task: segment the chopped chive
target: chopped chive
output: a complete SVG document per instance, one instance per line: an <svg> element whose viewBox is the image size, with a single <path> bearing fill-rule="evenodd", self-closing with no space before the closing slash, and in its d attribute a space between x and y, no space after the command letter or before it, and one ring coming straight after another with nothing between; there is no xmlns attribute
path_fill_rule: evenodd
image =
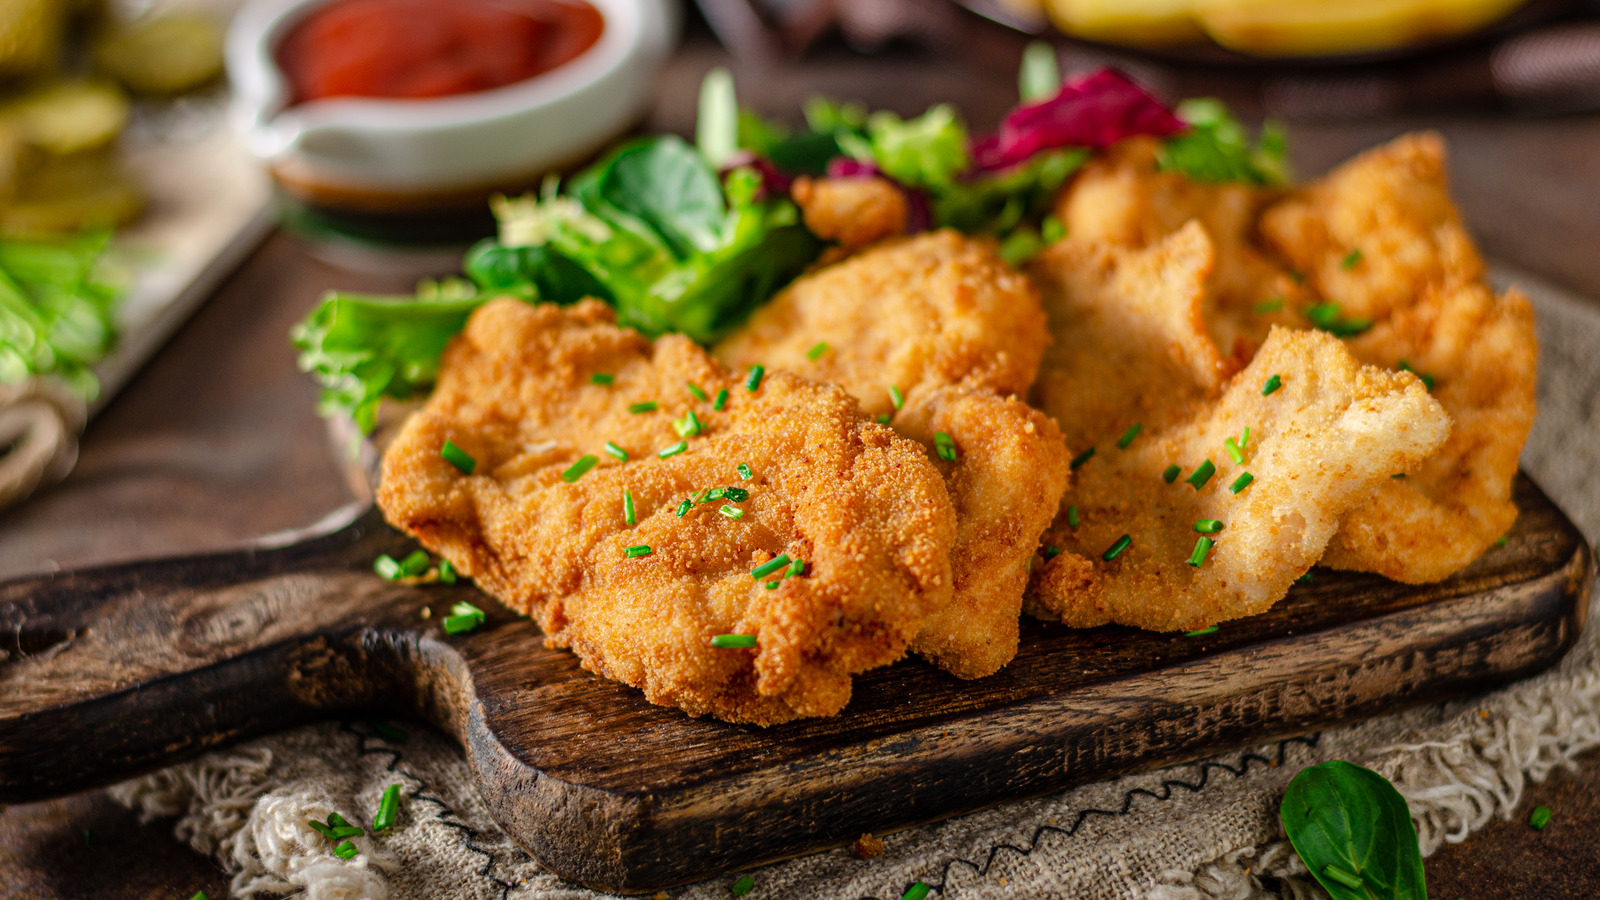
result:
<svg viewBox="0 0 1600 900"><path fill-rule="evenodd" d="M731 519L740 519L744 514L744 510L731 505L724 504L719 510L721 514Z"/></svg>
<svg viewBox="0 0 1600 900"><path fill-rule="evenodd" d="M430 559L426 551L418 549L407 555L400 563L400 572L403 577L415 577L424 574L430 566Z"/></svg>
<svg viewBox="0 0 1600 900"><path fill-rule="evenodd" d="M891 385L888 390L893 405L896 410L902 409L904 405L904 398L900 390L897 386Z"/></svg>
<svg viewBox="0 0 1600 900"><path fill-rule="evenodd" d="M778 588L781 582L780 580L772 580L774 581L769 581L764 584L764 588L768 590L774 590Z"/></svg>
<svg viewBox="0 0 1600 900"><path fill-rule="evenodd" d="M576 461L561 474L561 479L568 484L575 482L595 466L598 462L598 457L592 454L586 454Z"/></svg>
<svg viewBox="0 0 1600 900"><path fill-rule="evenodd" d="M1253 311L1259 315L1263 315L1281 311L1284 307L1285 302L1283 297L1279 296L1259 302L1253 306Z"/></svg>
<svg viewBox="0 0 1600 900"><path fill-rule="evenodd" d="M628 411L633 414L642 414L656 411L659 407L658 402L653 400L632 403L628 407Z"/></svg>
<svg viewBox="0 0 1600 900"><path fill-rule="evenodd" d="M752 579L759 580L768 576L790 564L791 559L785 552L751 570Z"/></svg>
<svg viewBox="0 0 1600 900"><path fill-rule="evenodd" d="M336 812L331 812L327 818L327 823L331 828L344 827L352 824L344 819L341 815Z"/></svg>
<svg viewBox="0 0 1600 900"><path fill-rule="evenodd" d="M1248 472L1244 472L1230 484L1229 489L1231 493L1238 494L1254 481L1254 476Z"/></svg>
<svg viewBox="0 0 1600 900"><path fill-rule="evenodd" d="M756 646L757 642L756 636L752 634L721 634L711 637L711 646L718 648L751 648Z"/></svg>
<svg viewBox="0 0 1600 900"><path fill-rule="evenodd" d="M1311 322L1319 328L1325 328L1332 325L1338 321L1340 314L1339 306L1335 303L1325 302L1311 305L1305 309L1305 315Z"/></svg>
<svg viewBox="0 0 1600 900"><path fill-rule="evenodd" d="M590 383L596 385L610 385L614 383L615 379L614 375L606 373L595 373L590 376Z"/></svg>
<svg viewBox="0 0 1600 900"><path fill-rule="evenodd" d="M1043 550L1042 554L1045 560L1049 560L1061 554L1062 549L1054 545L1047 545Z"/></svg>
<svg viewBox="0 0 1600 900"><path fill-rule="evenodd" d="M1220 520L1214 519L1202 519L1196 521L1193 526L1193 531L1203 534L1214 534L1223 530L1223 524Z"/></svg>
<svg viewBox="0 0 1600 900"><path fill-rule="evenodd" d="M358 826L348 825L350 826L343 826L332 829L332 838L337 840L365 835L365 830Z"/></svg>
<svg viewBox="0 0 1600 900"><path fill-rule="evenodd" d="M1548 806L1542 805L1538 805L1533 811L1528 821L1529 826L1535 830L1543 830L1550 821L1553 815L1552 811Z"/></svg>
<svg viewBox="0 0 1600 900"><path fill-rule="evenodd" d="M673 427L676 433L681 437L695 436L701 434L703 430L702 423L691 409L681 420L674 420Z"/></svg>
<svg viewBox="0 0 1600 900"><path fill-rule="evenodd" d="M479 617L472 615L452 615L444 618L442 624L443 629L447 634L454 635L471 631L484 621Z"/></svg>
<svg viewBox="0 0 1600 900"><path fill-rule="evenodd" d="M359 851L351 841L346 840L334 848L331 852L336 856L347 861L358 855Z"/></svg>
<svg viewBox="0 0 1600 900"><path fill-rule="evenodd" d="M606 441L603 447L606 453L621 461L625 461L629 459L629 455L627 451L612 441Z"/></svg>
<svg viewBox="0 0 1600 900"><path fill-rule="evenodd" d="M1198 567L1202 566L1210 549L1216 544L1211 537L1201 536L1197 541L1191 555L1188 560L1188 564L1194 567Z"/></svg>
<svg viewBox="0 0 1600 900"><path fill-rule="evenodd" d="M486 621L487 616L483 610L468 602L464 601L459 601L452 606L451 611L451 615L462 615L475 617L480 622Z"/></svg>
<svg viewBox="0 0 1600 900"><path fill-rule="evenodd" d="M373 826L374 831L381 831L393 827L397 817L401 786L397 784L390 784L385 790L381 797L379 807L374 819Z"/></svg>
<svg viewBox="0 0 1600 900"><path fill-rule="evenodd" d="M712 404L713 411L721 411L725 408L729 398L729 393L727 389L721 389L718 392Z"/></svg>
<svg viewBox="0 0 1600 900"><path fill-rule="evenodd" d="M636 558L650 555L654 552L649 545L642 544L628 547L625 552L627 558Z"/></svg>
<svg viewBox="0 0 1600 900"><path fill-rule="evenodd" d="M940 431L935 433L936 452L940 459L950 462L957 461L957 452L952 437L946 432Z"/></svg>
<svg viewBox="0 0 1600 900"><path fill-rule="evenodd" d="M751 367L745 385L747 391L752 392L756 391L762 382L765 370L763 366L758 364Z"/></svg>
<svg viewBox="0 0 1600 900"><path fill-rule="evenodd" d="M789 564L784 577L796 577L803 574L806 566L805 560L801 559L795 559Z"/></svg>
<svg viewBox="0 0 1600 900"><path fill-rule="evenodd" d="M1396 473L1389 476L1393 479L1403 479L1407 477L1405 473Z"/></svg>
<svg viewBox="0 0 1600 900"><path fill-rule="evenodd" d="M438 578L440 583L448 585L455 584L458 578L458 572L450 561L441 559L437 568Z"/></svg>
<svg viewBox="0 0 1600 900"><path fill-rule="evenodd" d="M1416 371L1406 360L1402 359L1397 362L1397 368L1401 371L1405 371L1414 374L1423 382L1426 389L1430 391L1434 388L1436 381L1433 377L1427 374Z"/></svg>
<svg viewBox="0 0 1600 900"><path fill-rule="evenodd" d="M204 890L196 891L196 894L191 897L190 900L210 900L209 895Z"/></svg>
<svg viewBox="0 0 1600 900"><path fill-rule="evenodd" d="M1314 580L1314 573L1309 570L1307 572L1295 579L1295 583L1308 583Z"/></svg>
<svg viewBox="0 0 1600 900"><path fill-rule="evenodd" d="M392 743L403 744L409 741L409 734L402 729L384 722L373 721L368 724L378 736Z"/></svg>
<svg viewBox="0 0 1600 900"><path fill-rule="evenodd" d="M892 420L892 416L888 414L881 414L875 417L876 423L882 425L889 425Z"/></svg>
<svg viewBox="0 0 1600 900"><path fill-rule="evenodd" d="M1494 542L1494 546L1499 547L1505 546L1509 541L1509 534L1503 535Z"/></svg>
<svg viewBox="0 0 1600 900"><path fill-rule="evenodd" d="M1245 462L1244 455L1238 444L1232 437L1225 439L1224 447L1228 455L1233 460L1235 464L1242 464Z"/></svg>
<svg viewBox="0 0 1600 900"><path fill-rule="evenodd" d="M1363 252L1358 248L1351 250L1340 262L1341 268L1347 271L1352 269L1363 260Z"/></svg>
<svg viewBox="0 0 1600 900"><path fill-rule="evenodd" d="M322 822L312 820L308 820L307 825L326 839L333 840L333 829Z"/></svg>
<svg viewBox="0 0 1600 900"><path fill-rule="evenodd" d="M693 508L694 502L692 498L683 500L678 506L675 511L676 517L681 518Z"/></svg>
<svg viewBox="0 0 1600 900"><path fill-rule="evenodd" d="M753 471L748 464L742 463L736 467L736 470L742 480L747 481L753 478Z"/></svg>
<svg viewBox="0 0 1600 900"><path fill-rule="evenodd" d="M1129 427L1117 441L1117 445L1119 449L1125 449L1129 446L1142 430L1142 423L1136 423Z"/></svg>
<svg viewBox="0 0 1600 900"><path fill-rule="evenodd" d="M400 577L402 572L401 564L385 553L375 559L373 565L374 572L385 580L393 581Z"/></svg>
<svg viewBox="0 0 1600 900"><path fill-rule="evenodd" d="M734 487L722 488L722 497L735 503L741 503L749 499L749 491L741 488Z"/></svg>
<svg viewBox="0 0 1600 900"><path fill-rule="evenodd" d="M1327 878L1354 890L1362 888L1364 883L1358 875L1349 872L1332 863L1323 867L1323 875Z"/></svg>
<svg viewBox="0 0 1600 900"><path fill-rule="evenodd" d="M1091 446L1087 450L1083 451L1073 458L1070 463L1070 468L1074 470L1080 467L1095 455L1095 447Z"/></svg>
<svg viewBox="0 0 1600 900"><path fill-rule="evenodd" d="M723 499L726 495L726 489L719 487L703 491L701 496L695 499L697 503L703 503Z"/></svg>
<svg viewBox="0 0 1600 900"><path fill-rule="evenodd" d="M1207 458L1190 476L1186 481L1198 491L1209 481L1216 471L1216 466Z"/></svg>
<svg viewBox="0 0 1600 900"><path fill-rule="evenodd" d="M1219 626L1215 625L1201 629L1185 632L1183 636L1190 637L1195 637L1207 635L1215 633L1219 630Z"/></svg>
<svg viewBox="0 0 1600 900"><path fill-rule="evenodd" d="M1270 376L1264 384L1261 392L1263 396L1270 395L1280 389L1282 382L1280 375L1276 374Z"/></svg>
<svg viewBox="0 0 1600 900"><path fill-rule="evenodd" d="M1076 529L1080 523L1080 517L1077 505L1069 505L1067 512L1067 523L1070 528Z"/></svg>
<svg viewBox="0 0 1600 900"><path fill-rule="evenodd" d="M690 394L700 401L705 402L710 399L703 389L691 382L685 385Z"/></svg>
<svg viewBox="0 0 1600 900"><path fill-rule="evenodd" d="M825 341L821 341L816 344L807 351L806 355L809 360L814 361L819 359L830 349L829 344Z"/></svg>
<svg viewBox="0 0 1600 900"><path fill-rule="evenodd" d="M1109 562L1115 559L1123 553L1131 544L1132 540L1130 535L1124 534L1105 551L1102 555L1102 559Z"/></svg>
<svg viewBox="0 0 1600 900"><path fill-rule="evenodd" d="M1245 426L1238 444L1242 447L1247 446L1250 438L1250 426Z"/></svg>
<svg viewBox="0 0 1600 900"><path fill-rule="evenodd" d="M447 439L443 444L440 452L442 457L453 465L464 474L470 475L475 470L476 460L469 454L451 441Z"/></svg>
<svg viewBox="0 0 1600 900"><path fill-rule="evenodd" d="M1182 470L1181 466L1175 464L1171 464L1162 472L1162 478L1168 485L1175 481Z"/></svg>
<svg viewBox="0 0 1600 900"><path fill-rule="evenodd" d="M710 489L705 489L698 493L690 495L689 500L694 503L701 503L705 502L709 499Z"/></svg>
<svg viewBox="0 0 1600 900"><path fill-rule="evenodd" d="M624 488L623 495L624 517L626 524L631 525L636 524L636 511L633 497L630 490Z"/></svg>
<svg viewBox="0 0 1600 900"><path fill-rule="evenodd" d="M660 451L657 454L659 458L668 458L682 453L686 451L689 445L684 441L680 441Z"/></svg>
<svg viewBox="0 0 1600 900"><path fill-rule="evenodd" d="M930 887L923 882L917 881L912 884L901 897L900 900L924 900L930 891Z"/></svg>

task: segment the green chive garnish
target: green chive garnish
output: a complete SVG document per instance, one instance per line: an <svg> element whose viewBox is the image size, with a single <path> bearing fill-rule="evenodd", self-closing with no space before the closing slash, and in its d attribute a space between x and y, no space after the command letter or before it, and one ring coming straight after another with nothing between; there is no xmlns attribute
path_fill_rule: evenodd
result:
<svg viewBox="0 0 1600 900"><path fill-rule="evenodd" d="M373 567L374 572L384 579L391 581L401 577L401 564L385 553L374 560Z"/></svg>
<svg viewBox="0 0 1600 900"><path fill-rule="evenodd" d="M1238 443L1242 447L1247 446L1250 438L1250 427L1246 426L1243 430L1241 437Z"/></svg>
<svg viewBox="0 0 1600 900"><path fill-rule="evenodd" d="M358 855L359 851L351 841L346 840L334 848L332 852L335 856L347 861Z"/></svg>
<svg viewBox="0 0 1600 900"><path fill-rule="evenodd" d="M1206 484L1216 471L1216 466L1207 458L1190 476L1186 481L1198 491Z"/></svg>
<svg viewBox="0 0 1600 900"><path fill-rule="evenodd" d="M724 504L718 511L723 515L732 519L740 519L744 514L743 510L731 505Z"/></svg>
<svg viewBox="0 0 1600 900"><path fill-rule="evenodd" d="M374 819L373 826L374 831L382 831L394 826L397 816L401 787L398 783L387 786L381 797L379 807Z"/></svg>
<svg viewBox="0 0 1600 900"><path fill-rule="evenodd" d="M1432 376L1424 373L1417 372L1406 360L1403 359L1398 361L1397 368L1401 371L1409 372L1416 375L1424 384L1426 389L1430 391L1434 388L1436 381Z"/></svg>
<svg viewBox="0 0 1600 900"><path fill-rule="evenodd" d="M805 560L801 559L795 559L790 564L785 572L785 577L795 577L803 574L806 566Z"/></svg>
<svg viewBox="0 0 1600 900"><path fill-rule="evenodd" d="M351 823L346 820L337 812L329 813L327 820L328 825L333 828L349 826Z"/></svg>
<svg viewBox="0 0 1600 900"><path fill-rule="evenodd" d="M1196 521L1193 526L1193 531L1203 534L1214 534L1223 530L1223 524L1220 520L1212 519L1202 519Z"/></svg>
<svg viewBox="0 0 1600 900"><path fill-rule="evenodd" d="M660 408L657 401L650 400L633 403L628 406L628 411L633 414L639 414L653 412Z"/></svg>
<svg viewBox="0 0 1600 900"><path fill-rule="evenodd" d="M774 581L769 581L764 584L764 588L768 590L774 590L778 588L781 582L778 580L772 580Z"/></svg>
<svg viewBox="0 0 1600 900"><path fill-rule="evenodd" d="M816 361L829 350L829 344L825 341L817 343L807 351L806 355L809 360Z"/></svg>
<svg viewBox="0 0 1600 900"><path fill-rule="evenodd" d="M320 835L329 840L333 840L333 829L324 823L313 820L308 820L307 824Z"/></svg>
<svg viewBox="0 0 1600 900"><path fill-rule="evenodd" d="M1189 559L1188 564L1194 567L1200 567L1204 562L1209 551L1215 544L1214 540L1209 537L1202 536L1198 539Z"/></svg>
<svg viewBox="0 0 1600 900"><path fill-rule="evenodd" d="M1213 625L1206 628L1185 632L1183 636L1190 637L1195 637L1207 635L1215 633L1219 630L1219 626Z"/></svg>
<svg viewBox="0 0 1600 900"><path fill-rule="evenodd" d="M1130 535L1124 534L1103 553L1102 559L1109 562L1113 560L1122 554L1131 544L1132 540Z"/></svg>
<svg viewBox="0 0 1600 900"><path fill-rule="evenodd" d="M875 417L876 423L882 425L889 425L892 420L892 416L888 414L881 414Z"/></svg>
<svg viewBox="0 0 1600 900"><path fill-rule="evenodd" d="M1309 570L1307 572L1295 579L1296 583L1308 583L1314 580L1314 573Z"/></svg>
<svg viewBox="0 0 1600 900"><path fill-rule="evenodd" d="M628 452L613 442L607 441L604 445L604 449L608 454L621 461L626 461L629 457Z"/></svg>
<svg viewBox="0 0 1600 900"><path fill-rule="evenodd" d="M729 393L727 389L721 389L717 394L715 399L712 404L713 411L722 411L725 407L729 398Z"/></svg>
<svg viewBox="0 0 1600 900"><path fill-rule="evenodd" d="M1349 872L1334 864L1329 864L1323 867L1323 875L1327 878L1354 890L1362 888L1364 883L1358 875Z"/></svg>
<svg viewBox="0 0 1600 900"><path fill-rule="evenodd" d="M630 490L626 489L623 492L624 515L625 523L629 525L636 525L636 513L634 501Z"/></svg>
<svg viewBox="0 0 1600 900"><path fill-rule="evenodd" d="M450 585L456 583L458 576L457 569L447 560L441 559L437 567L438 579L443 584Z"/></svg>
<svg viewBox="0 0 1600 900"><path fill-rule="evenodd" d="M726 496L726 489L719 487L706 490L702 494L702 496L696 499L697 504L722 499Z"/></svg>
<svg viewBox="0 0 1600 900"><path fill-rule="evenodd" d="M953 462L957 460L957 452L952 437L946 432L940 431L935 433L935 442L937 455L944 461Z"/></svg>
<svg viewBox="0 0 1600 900"><path fill-rule="evenodd" d="M448 634L453 635L471 631L483 622L479 616L469 615L453 615L445 617L442 623L443 630Z"/></svg>
<svg viewBox="0 0 1600 900"><path fill-rule="evenodd" d="M756 636L752 634L721 634L711 637L711 643L713 647L725 649L730 648L752 648L756 646L757 642Z"/></svg>
<svg viewBox="0 0 1600 900"><path fill-rule="evenodd" d="M745 385L747 391L752 392L756 391L759 387L763 379L765 369L764 366L758 364L751 367Z"/></svg>
<svg viewBox="0 0 1600 900"><path fill-rule="evenodd" d="M1244 455L1238 444L1232 437L1225 439L1224 445L1226 452L1235 464L1243 464L1245 460Z"/></svg>
<svg viewBox="0 0 1600 900"><path fill-rule="evenodd" d="M902 409L904 405L904 398L899 388L896 386L891 385L888 390L893 405L896 410Z"/></svg>
<svg viewBox="0 0 1600 900"><path fill-rule="evenodd" d="M1054 545L1047 545L1043 550L1043 557L1047 561L1057 556L1062 552L1061 548Z"/></svg>
<svg viewBox="0 0 1600 900"><path fill-rule="evenodd" d="M1070 468L1074 470L1080 467L1095 455L1095 447L1091 446L1087 450L1083 451L1073 458L1070 463Z"/></svg>
<svg viewBox="0 0 1600 900"><path fill-rule="evenodd" d="M1174 482L1182 470L1181 466L1174 464L1170 464L1163 472L1162 477L1165 482L1169 484Z"/></svg>
<svg viewBox="0 0 1600 900"><path fill-rule="evenodd" d="M592 454L588 454L581 457L563 472L560 477L566 483L574 483L598 463L598 457Z"/></svg>
<svg viewBox="0 0 1600 900"><path fill-rule="evenodd" d="M1259 315L1263 315L1277 312L1282 310L1285 302L1282 296L1270 298L1257 303L1253 308L1254 312Z"/></svg>
<svg viewBox="0 0 1600 900"><path fill-rule="evenodd" d="M1397 473L1390 476L1393 479L1402 479L1406 478L1406 473Z"/></svg>
<svg viewBox="0 0 1600 900"><path fill-rule="evenodd" d="M900 900L924 900L930 891L930 887L921 881L917 881L901 896Z"/></svg>
<svg viewBox="0 0 1600 900"><path fill-rule="evenodd" d="M628 547L625 552L627 558L636 558L650 555L654 552L649 545L642 544Z"/></svg>
<svg viewBox="0 0 1600 900"><path fill-rule="evenodd" d="M753 476L753 471L748 464L742 463L736 467L736 470L742 480L749 481Z"/></svg>
<svg viewBox="0 0 1600 900"><path fill-rule="evenodd" d="M1254 481L1254 476L1248 472L1244 472L1230 484L1229 489L1233 494L1238 494L1250 484Z"/></svg>
<svg viewBox="0 0 1600 900"><path fill-rule="evenodd" d="M790 564L791 558L785 553L781 553L767 562L760 565L751 571L752 578L758 581Z"/></svg>
<svg viewBox="0 0 1600 900"><path fill-rule="evenodd" d="M474 618L481 623L485 621L487 617L485 612L471 603L464 601L459 601L451 607L451 614L458 616L468 616Z"/></svg>
<svg viewBox="0 0 1600 900"><path fill-rule="evenodd" d="M1264 384L1261 392L1263 396L1270 395L1278 390L1282 386L1282 381L1279 375L1275 374L1270 376Z"/></svg>
<svg viewBox="0 0 1600 900"><path fill-rule="evenodd" d="M1353 249L1342 259L1340 264L1341 268L1347 271L1352 269L1361 262L1363 255L1361 249Z"/></svg>
<svg viewBox="0 0 1600 900"><path fill-rule="evenodd" d="M210 900L209 896L205 891L201 890L196 892L196 894L191 897L190 900Z"/></svg>
<svg viewBox="0 0 1600 900"><path fill-rule="evenodd" d="M1067 522L1070 528L1076 529L1080 523L1079 511L1077 505L1069 505L1067 512Z"/></svg>
<svg viewBox="0 0 1600 900"><path fill-rule="evenodd" d="M441 447L441 456L464 474L470 475L474 471L476 462L473 457L450 440L446 440Z"/></svg>
<svg viewBox="0 0 1600 900"><path fill-rule="evenodd" d="M680 437L696 436L702 433L704 427L693 410L689 410L682 420L673 421L673 427Z"/></svg>
<svg viewBox="0 0 1600 900"><path fill-rule="evenodd" d="M681 518L694 507L694 499L684 499L675 510L676 517Z"/></svg>
<svg viewBox="0 0 1600 900"><path fill-rule="evenodd" d="M605 373L593 373L590 378L591 384L600 385L610 385L614 383L615 379L614 375Z"/></svg>
<svg viewBox="0 0 1600 900"><path fill-rule="evenodd" d="M365 835L365 830L358 826L349 825L351 826L343 826L332 829L331 833L333 839L338 840Z"/></svg>
<svg viewBox="0 0 1600 900"><path fill-rule="evenodd" d="M686 451L689 445L684 441L680 441L658 452L658 458L668 458L682 453Z"/></svg>
<svg viewBox="0 0 1600 900"><path fill-rule="evenodd" d="M1528 821L1529 826L1535 830L1543 830L1550 821L1553 815L1552 811L1548 806L1538 805L1533 811Z"/></svg>
<svg viewBox="0 0 1600 900"><path fill-rule="evenodd" d="M1117 445L1119 449L1125 449L1129 446L1142 430L1142 423L1136 423L1129 427L1117 441Z"/></svg>
<svg viewBox="0 0 1600 900"><path fill-rule="evenodd" d="M405 577L415 577L424 574L430 566L430 560L426 551L418 549L407 555L400 563L400 574Z"/></svg>
<svg viewBox="0 0 1600 900"><path fill-rule="evenodd" d="M702 388L692 382L686 384L687 389L691 395L701 402L706 402L709 398Z"/></svg>
<svg viewBox="0 0 1600 900"><path fill-rule="evenodd" d="M1505 546L1509 541L1509 534L1503 535L1494 542L1494 546L1499 547Z"/></svg>
<svg viewBox="0 0 1600 900"><path fill-rule="evenodd" d="M747 500L750 495L748 491L744 489L735 487L722 488L722 497L735 503L741 503Z"/></svg>

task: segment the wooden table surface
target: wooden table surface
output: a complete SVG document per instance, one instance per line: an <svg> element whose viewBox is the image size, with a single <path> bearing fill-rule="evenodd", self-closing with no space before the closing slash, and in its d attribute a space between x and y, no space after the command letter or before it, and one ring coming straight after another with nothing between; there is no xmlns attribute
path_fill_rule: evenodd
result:
<svg viewBox="0 0 1600 900"><path fill-rule="evenodd" d="M405 292L429 262L400 255L358 272L320 262L316 247L294 236L275 233L89 428L76 470L65 482L0 517L0 576L156 555L227 547L266 532L307 525L354 496L314 410L316 387L296 370L286 331L330 288ZM1450 142L1457 196L1487 255L1519 265L1589 298L1600 296L1600 113L1529 119L1469 112L1336 123L1290 123L1296 171L1312 176L1353 152L1411 129L1437 128ZM226 896L226 878L213 864L174 840L166 823L145 826L99 791L0 812L0 898L187 898L202 889L215 898ZM1513 822L1495 822L1462 844L1448 846L1427 861L1430 894L1439 898L1600 897L1600 761L1592 755L1583 765L1530 789ZM820 92L912 114L939 100L957 103L975 128L991 128L1015 98L1014 73L1021 42L1009 33L974 20L971 53L955 60L904 52L868 58L833 49L799 62L733 66L743 102L767 113L791 116L805 97ZM665 74L648 129L688 132L699 79L711 65L728 63L721 49L694 32ZM1240 93L1248 106L1249 75L1167 72L1178 91ZM1538 833L1524 825L1528 811L1541 802L1556 811L1552 825Z"/></svg>

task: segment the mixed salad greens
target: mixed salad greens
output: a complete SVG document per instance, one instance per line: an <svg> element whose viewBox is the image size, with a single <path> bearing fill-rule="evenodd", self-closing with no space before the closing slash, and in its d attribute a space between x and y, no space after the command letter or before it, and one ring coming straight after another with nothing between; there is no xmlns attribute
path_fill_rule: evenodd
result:
<svg viewBox="0 0 1600 900"><path fill-rule="evenodd" d="M115 312L121 289L105 267L102 255L110 236L106 233L92 233L70 239L41 241L0 240L0 383L17 383L39 375L57 379L87 401L99 393L99 384L90 369L110 350L116 335Z"/></svg>
<svg viewBox="0 0 1600 900"><path fill-rule="evenodd" d="M389 298L333 292L292 332L302 366L323 384L323 413L350 415L363 430L372 430L383 397L406 398L431 386L443 348L478 304L499 295L566 304L591 296L614 305L620 322L651 336L674 331L709 344L735 327L818 258L826 245L806 229L787 189L796 176L884 177L906 194L911 231L942 228L995 236L1005 259L1018 265L1064 232L1049 210L1060 187L1097 151L1134 134L1161 138L1160 165L1199 180L1275 184L1285 180L1283 135L1269 126L1256 139L1216 100L1190 101L1172 110L1123 75L1107 68L1063 82L1052 49L1040 43L1025 54L1020 78L1021 100L993 135L973 136L952 106L939 104L912 118L818 97L804 105L805 126L797 129L738 107L732 78L724 69L711 72L702 85L695 145L668 134L629 141L564 182L549 179L538 194L493 202L499 234L472 247L462 264L466 278L425 284L415 296Z"/></svg>

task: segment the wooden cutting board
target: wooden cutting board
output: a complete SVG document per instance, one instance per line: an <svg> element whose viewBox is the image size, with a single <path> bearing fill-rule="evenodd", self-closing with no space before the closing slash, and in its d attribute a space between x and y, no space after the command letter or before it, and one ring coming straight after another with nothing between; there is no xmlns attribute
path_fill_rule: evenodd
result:
<svg viewBox="0 0 1600 900"><path fill-rule="evenodd" d="M638 692L583 672L572 654L543 648L537 628L463 585L411 587L383 581L370 572L378 553L404 554L415 546L370 511L336 532L286 545L29 577L0 584L0 802L28 802L103 785L236 741L316 719L374 713L423 717L460 740L485 798L506 831L552 870L590 887L625 892L650 891L1029 796L1493 687L1551 666L1571 647L1583 625L1593 560L1578 530L1531 481L1519 478L1515 494L1522 513L1507 542L1449 581L1420 587L1320 569L1270 612L1195 638L1110 627L1081 631L1026 621L1018 659L995 677L963 683L915 659L858 677L853 701L841 716L763 729L694 718L644 702ZM452 638L438 625L459 598L492 608L486 626Z"/></svg>

